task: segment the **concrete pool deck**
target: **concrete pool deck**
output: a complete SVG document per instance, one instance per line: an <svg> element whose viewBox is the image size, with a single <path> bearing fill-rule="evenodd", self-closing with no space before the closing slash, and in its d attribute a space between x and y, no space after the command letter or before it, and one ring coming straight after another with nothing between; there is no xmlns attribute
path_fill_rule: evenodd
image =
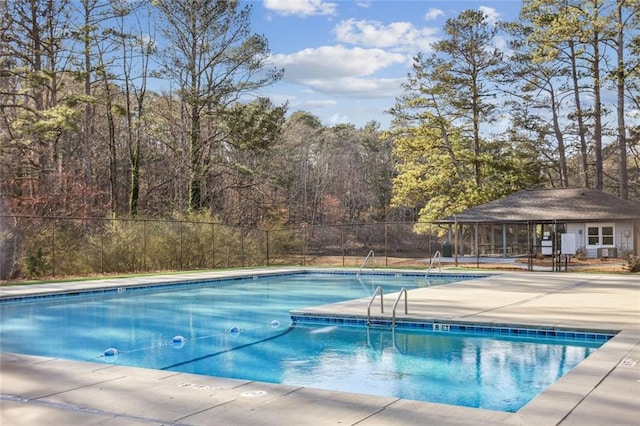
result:
<svg viewBox="0 0 640 426"><path fill-rule="evenodd" d="M5 425L229 425L366 425L511 425L639 425L640 414L640 275L519 272L508 272L458 283L454 285L415 289L408 292L408 315L397 313L398 320L409 318L436 321L620 331L614 338L516 413L510 413L399 399L239 380L8 353L0 352L0 424ZM308 270L303 268L267 268L261 269L110 279L0 288L0 299L30 294L44 294L235 276ZM315 307L304 311L310 314L366 316L368 298ZM372 305L372 315L390 317L396 294L385 295L385 314L379 314L379 301Z"/></svg>

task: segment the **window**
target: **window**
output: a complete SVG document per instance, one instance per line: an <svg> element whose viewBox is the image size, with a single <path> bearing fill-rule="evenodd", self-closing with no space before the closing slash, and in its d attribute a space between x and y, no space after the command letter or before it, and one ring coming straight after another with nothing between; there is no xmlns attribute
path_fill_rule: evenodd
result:
<svg viewBox="0 0 640 426"><path fill-rule="evenodd" d="M603 246L614 246L614 226L606 224L608 225L587 225L587 246L594 246L598 247Z"/></svg>

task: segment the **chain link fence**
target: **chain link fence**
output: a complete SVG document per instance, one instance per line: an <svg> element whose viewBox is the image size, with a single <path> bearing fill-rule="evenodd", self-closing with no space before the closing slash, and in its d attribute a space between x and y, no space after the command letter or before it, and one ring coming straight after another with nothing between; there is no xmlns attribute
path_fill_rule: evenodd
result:
<svg viewBox="0 0 640 426"><path fill-rule="evenodd" d="M416 233L416 223L380 223L306 226L302 225L268 230L224 225L219 223L171 220L12 216L0 216L0 279L32 278L174 271L267 266L359 266L369 251L375 251L372 261L375 266L424 266L424 261L440 250L446 238L446 228L433 224L420 224L421 233Z"/></svg>

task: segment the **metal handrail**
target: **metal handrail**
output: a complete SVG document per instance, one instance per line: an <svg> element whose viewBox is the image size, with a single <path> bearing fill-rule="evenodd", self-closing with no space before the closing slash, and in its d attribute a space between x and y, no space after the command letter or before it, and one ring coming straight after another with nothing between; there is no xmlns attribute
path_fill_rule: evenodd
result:
<svg viewBox="0 0 640 426"><path fill-rule="evenodd" d="M370 256L374 260L375 260L375 255L373 250L370 250L360 267L357 273L358 276L365 265ZM374 262L372 264L372 271L374 268Z"/></svg>
<svg viewBox="0 0 640 426"><path fill-rule="evenodd" d="M378 286L375 290L369 302L367 310L367 324L369 325L371 321L370 320L370 312L371 306L378 292L380 293L381 307L381 313L385 312L384 311L383 295L384 293L382 286Z"/></svg>
<svg viewBox="0 0 640 426"><path fill-rule="evenodd" d="M441 271L441 255L440 251L436 251L431 259L428 269L427 268L426 276L428 276L435 262L436 258L438 259L438 269L440 273Z"/></svg>
<svg viewBox="0 0 640 426"><path fill-rule="evenodd" d="M399 302L403 294L404 294L405 298L405 315L408 314L408 307L407 292L406 288L403 287L400 291L400 292L395 302L393 307L392 318L392 328L395 328L396 316L396 309Z"/></svg>

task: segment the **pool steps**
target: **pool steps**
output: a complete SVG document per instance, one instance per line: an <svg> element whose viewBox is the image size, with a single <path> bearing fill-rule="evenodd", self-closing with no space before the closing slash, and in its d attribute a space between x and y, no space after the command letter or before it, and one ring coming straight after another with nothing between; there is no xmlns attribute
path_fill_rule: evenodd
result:
<svg viewBox="0 0 640 426"><path fill-rule="evenodd" d="M367 325L371 325L371 306L376 298L377 295L380 294L380 305L381 313L384 313L384 304L383 300L384 298L384 291L382 287L378 286L373 293L368 304L367 311Z"/></svg>
<svg viewBox="0 0 640 426"><path fill-rule="evenodd" d="M369 258L371 257L372 261L372 265L371 267L373 272L375 265L375 255L373 250L370 250L369 252L362 263L357 273L357 276L359 276L362 270L366 264Z"/></svg>
<svg viewBox="0 0 640 426"><path fill-rule="evenodd" d="M431 271L431 270L435 263L436 259L438 260L438 269L440 273L442 271L441 264L441 255L440 251L436 251L430 261L430 263L427 270L426 275L428 277Z"/></svg>
<svg viewBox="0 0 640 426"><path fill-rule="evenodd" d="M408 299L407 290L404 286L400 291L396 300L393 307L392 316L392 328L396 328L396 312L398 304L400 301L404 293L404 300L405 302L404 307L405 315L409 314L408 313Z"/></svg>

